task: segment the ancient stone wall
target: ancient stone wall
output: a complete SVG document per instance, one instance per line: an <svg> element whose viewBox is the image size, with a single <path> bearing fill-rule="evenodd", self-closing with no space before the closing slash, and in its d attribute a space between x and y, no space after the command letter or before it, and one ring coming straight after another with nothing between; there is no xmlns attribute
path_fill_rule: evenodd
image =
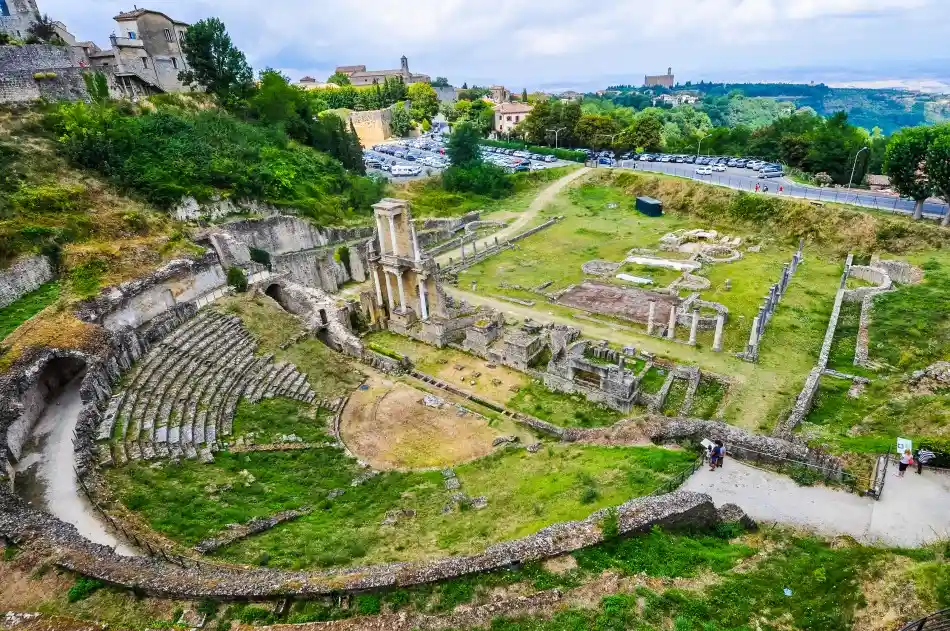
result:
<svg viewBox="0 0 950 631"><path fill-rule="evenodd" d="M844 302L860 302L867 296L891 290L892 286L892 281L890 277L884 269L868 266L853 265L850 270L849 277L857 278L873 284L873 286L866 286L853 289L845 289L843 298Z"/></svg>
<svg viewBox="0 0 950 631"><path fill-rule="evenodd" d="M388 140L392 135L391 125L392 111L389 107L385 109L366 111L355 111L350 114L349 119L363 147L367 147Z"/></svg>
<svg viewBox="0 0 950 631"><path fill-rule="evenodd" d="M54 278L54 272L48 258L44 256L32 256L19 259L9 268L0 272L0 309L12 303L24 295L37 289Z"/></svg>
<svg viewBox="0 0 950 631"><path fill-rule="evenodd" d="M272 271L283 275L294 282L310 287L318 288L331 292L336 292L343 283L350 279L344 265L335 260L333 249L322 249L288 253L271 257Z"/></svg>
<svg viewBox="0 0 950 631"><path fill-rule="evenodd" d="M115 331L127 326L137 328L180 303L192 301L207 293L223 287L226 283L226 277L215 252L209 252L198 259L180 259L174 260L150 274L114 287L106 288L97 296L82 303L77 310L77 317L85 321L98 323L110 330Z"/></svg>
<svg viewBox="0 0 950 631"><path fill-rule="evenodd" d="M31 44L20 46L0 46L0 103L21 103L43 98L54 101L61 100L88 100L88 96L78 59L70 47L41 44Z"/></svg>
<svg viewBox="0 0 950 631"><path fill-rule="evenodd" d="M454 232L462 228L469 223L480 219L480 211L472 211L460 217L446 218L428 218L423 221L423 228L427 230L444 230Z"/></svg>
<svg viewBox="0 0 950 631"><path fill-rule="evenodd" d="M39 539L57 543L52 563L63 568L117 585L134 586L147 594L194 598L280 598L292 596L312 596L415 585L498 569L568 553L604 541L601 527L608 509L597 511L584 520L555 524L527 537L494 545L479 554L411 563L398 563L322 572L284 571L261 568L244 568L203 563L200 568L182 567L153 558L119 556L107 547L94 544L80 537L72 525L66 524L43 512L31 509L3 487L0 491L0 535L17 542ZM665 495L637 498L616 508L619 534L646 532L656 525L667 529L709 527L719 523L720 517L709 495L678 491Z"/></svg>
<svg viewBox="0 0 950 631"><path fill-rule="evenodd" d="M293 213L293 209L280 208L261 202L253 200L213 199L206 202L198 202L194 197L185 197L172 211L172 215L180 221L203 220L214 220L237 214L248 214L267 217Z"/></svg>

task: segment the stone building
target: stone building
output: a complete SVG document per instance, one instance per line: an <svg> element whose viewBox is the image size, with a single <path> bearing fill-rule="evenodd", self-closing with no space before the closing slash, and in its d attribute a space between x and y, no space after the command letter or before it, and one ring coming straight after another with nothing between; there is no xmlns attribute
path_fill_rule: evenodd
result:
<svg viewBox="0 0 950 631"><path fill-rule="evenodd" d="M40 13L35 0L0 0L0 33L5 33L17 39L26 39L31 26L39 20Z"/></svg>
<svg viewBox="0 0 950 631"><path fill-rule="evenodd" d="M115 15L116 29L110 37L111 49L94 51L88 55L91 67L112 73L123 94L130 97L165 92L181 92L189 90L178 78L179 72L187 69L187 62L180 44L188 28L188 24L171 18L163 13L148 9L137 9Z"/></svg>
<svg viewBox="0 0 950 631"><path fill-rule="evenodd" d="M640 391L640 378L633 372L626 368L625 355L608 348L605 343L597 346L586 340L576 341L577 333L553 331L550 337L551 345L551 359L544 374L545 386L556 391L572 393L581 392L590 400L627 413L637 401Z"/></svg>
<svg viewBox="0 0 950 631"><path fill-rule="evenodd" d="M667 89L672 89L675 84L674 76L672 72L672 68L670 67L665 75L645 76L644 83L644 87L663 87Z"/></svg>
<svg viewBox="0 0 950 631"><path fill-rule="evenodd" d="M402 56L400 69L367 71L366 66L362 65L340 66L336 68L336 72L347 76L353 86L366 86L371 85L375 82L382 84L386 78L398 77L402 79L405 84L418 83L431 83L430 75L410 73L407 56Z"/></svg>
<svg viewBox="0 0 950 631"><path fill-rule="evenodd" d="M362 146L367 147L383 142L392 136L391 124L393 107L366 111L353 111L348 118L348 122L353 126Z"/></svg>
<svg viewBox="0 0 950 631"><path fill-rule="evenodd" d="M503 103L494 108L494 130L496 134L507 134L533 110L533 106L523 103Z"/></svg>
<svg viewBox="0 0 950 631"><path fill-rule="evenodd" d="M503 85L495 85L490 87L490 98L494 103L499 104L509 101L510 93Z"/></svg>

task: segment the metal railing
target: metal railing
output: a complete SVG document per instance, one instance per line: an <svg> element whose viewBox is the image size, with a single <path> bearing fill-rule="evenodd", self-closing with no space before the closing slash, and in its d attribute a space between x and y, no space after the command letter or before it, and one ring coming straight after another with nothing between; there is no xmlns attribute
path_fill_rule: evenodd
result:
<svg viewBox="0 0 950 631"><path fill-rule="evenodd" d="M742 461L787 475L801 484L822 481L827 484L833 484L842 486L850 492L860 494L865 493L868 487L852 474L844 470L826 466L820 466L804 460L786 458L772 454L768 454L742 446L731 448L726 444L726 455Z"/></svg>
<svg viewBox="0 0 950 631"><path fill-rule="evenodd" d="M932 614L926 617L911 623L901 628L900 631L950 631L950 609L945 609Z"/></svg>
<svg viewBox="0 0 950 631"><path fill-rule="evenodd" d="M890 212L905 214L913 214L915 201L892 194L886 194L861 189L825 188L810 186L771 178L758 180L758 173L752 171L747 175L739 176L726 173L717 173L702 176L695 173L693 168L659 166L653 163L621 161L619 167L692 179L706 183L740 190L821 202L849 204ZM947 214L948 206L941 202L929 200L924 205L924 216L940 218ZM762 190L767 185L768 191Z"/></svg>
<svg viewBox="0 0 950 631"><path fill-rule="evenodd" d="M705 456L701 452L690 465L679 473L668 479L663 482L648 495L650 496L658 496L671 493L679 489L705 462Z"/></svg>

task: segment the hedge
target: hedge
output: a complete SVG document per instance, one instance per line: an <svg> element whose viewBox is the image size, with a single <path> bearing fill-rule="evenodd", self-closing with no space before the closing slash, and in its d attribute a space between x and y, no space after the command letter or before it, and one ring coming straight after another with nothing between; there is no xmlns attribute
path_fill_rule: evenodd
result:
<svg viewBox="0 0 950 631"><path fill-rule="evenodd" d="M560 159L575 162L584 163L587 159L587 154L582 151L578 151L565 149L556 149L548 147L532 146L526 146L522 143L483 139L480 143L485 145L512 149L523 150L543 155L552 155Z"/></svg>

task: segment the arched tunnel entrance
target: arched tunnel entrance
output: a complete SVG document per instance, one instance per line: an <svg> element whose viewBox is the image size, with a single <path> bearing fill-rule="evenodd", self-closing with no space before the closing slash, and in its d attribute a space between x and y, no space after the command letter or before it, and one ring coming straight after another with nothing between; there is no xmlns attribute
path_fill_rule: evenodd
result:
<svg viewBox="0 0 950 631"><path fill-rule="evenodd" d="M265 293L267 295L276 301L284 310L289 312L290 310L287 305L280 286L279 284L274 283L266 288Z"/></svg>

